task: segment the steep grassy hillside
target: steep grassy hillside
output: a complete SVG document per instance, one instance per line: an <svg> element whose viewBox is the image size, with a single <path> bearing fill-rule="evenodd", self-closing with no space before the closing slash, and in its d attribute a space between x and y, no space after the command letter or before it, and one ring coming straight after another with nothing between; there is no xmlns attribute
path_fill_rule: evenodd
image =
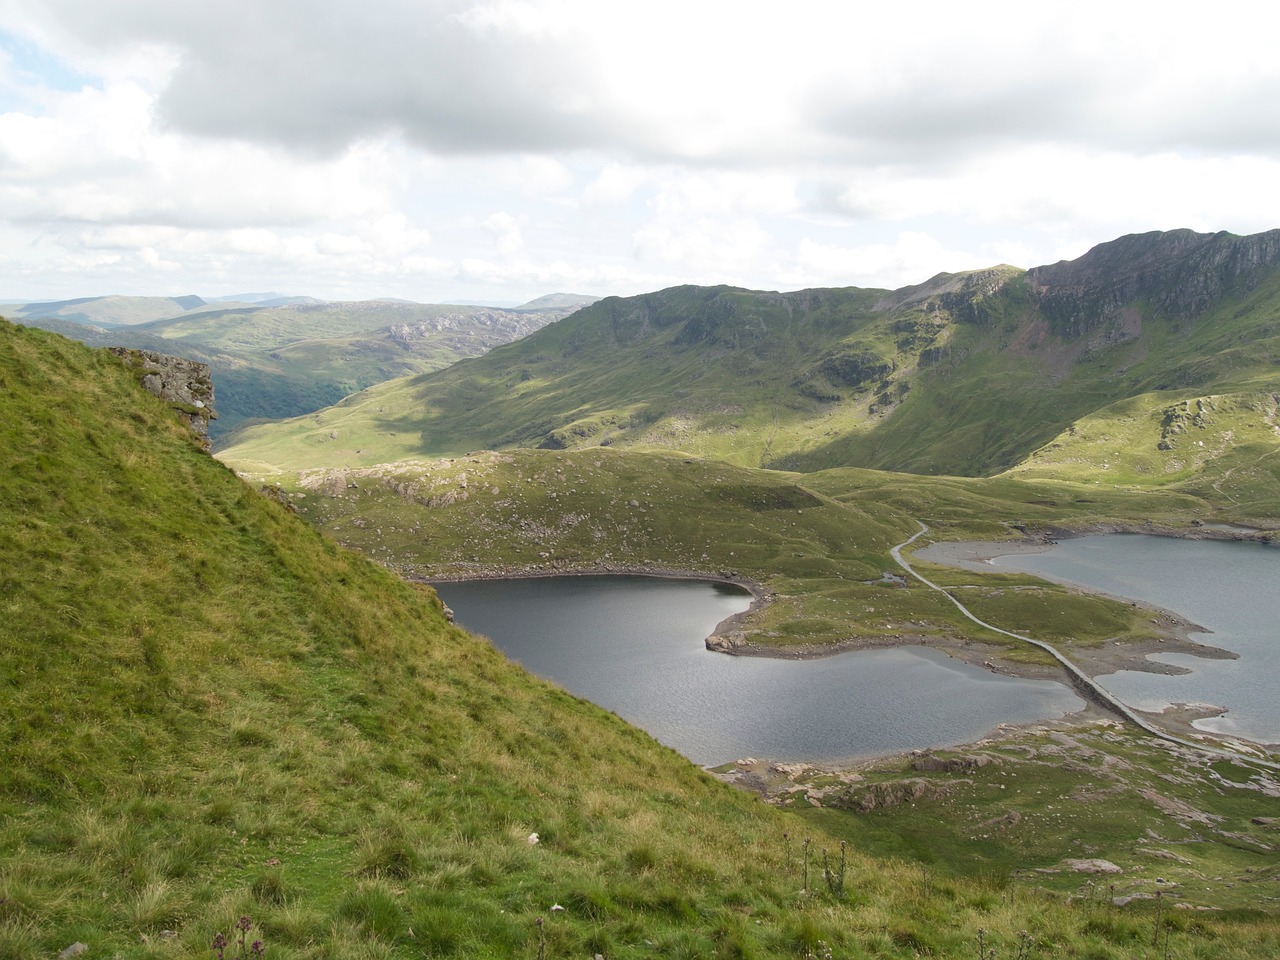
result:
<svg viewBox="0 0 1280 960"><path fill-rule="evenodd" d="M328 541L205 455L162 403L142 392L114 357L0 322L0 865L0 958L47 957L79 941L91 956L208 957L216 933L228 934L237 955L237 917L277 957L543 956L790 956L892 957L973 955L979 941L1012 952L1022 931L1043 954L1245 958L1280 950L1280 932L1265 914L1219 915L1060 902L998 877L958 881L849 850L847 872L819 874L819 852L837 840L721 785L610 715L531 678L443 619L435 599Z"/></svg>
<svg viewBox="0 0 1280 960"><path fill-rule="evenodd" d="M791 952L817 937L849 937L818 910L794 909L796 885L774 847L786 827L621 722L512 668L488 646L445 624L434 599L334 546L210 459L112 358L4 325L0 365L2 446L0 706L0 956L46 956L79 939L96 952L205 954L214 934L247 913L274 955L388 955L457 950L474 955L535 954L539 916L551 955L645 952L645 938L677 951L711 952L718 939Z"/></svg>
<svg viewBox="0 0 1280 960"><path fill-rule="evenodd" d="M246 429L228 448L229 457L295 469L340 464L363 466L409 457L457 455L475 449L526 447L571 449L602 445L671 449L744 465L808 471L841 466L860 466L928 474L988 475L1013 466L1078 420L1114 402L1159 390L1179 399L1209 393L1273 391L1280 377L1280 233L1242 237L1176 232L1129 237L1099 246L1077 261L1023 271L1008 267L940 277L897 291L839 289L777 294L725 288L681 287L629 299L610 298L524 340L434 374L381 385L311 417Z"/></svg>

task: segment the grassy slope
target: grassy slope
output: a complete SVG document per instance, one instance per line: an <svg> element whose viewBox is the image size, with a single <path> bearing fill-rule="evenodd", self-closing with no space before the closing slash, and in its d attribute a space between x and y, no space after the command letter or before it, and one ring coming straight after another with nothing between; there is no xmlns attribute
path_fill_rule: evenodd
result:
<svg viewBox="0 0 1280 960"><path fill-rule="evenodd" d="M491 647L444 623L433 598L335 546L200 452L162 404L140 391L117 362L57 338L0 324L0 603L0 958L46 957L78 939L96 956L207 956L211 937L247 913L272 956L540 955L535 918L543 917L547 956L797 956L823 939L841 956L913 956L912 940L893 931L929 921L940 956L968 955L980 926L1002 944L1026 927L1043 944L1117 957L1129 938L1094 922L1104 911L996 893L991 883L936 881L916 868L852 856L846 893L801 892L796 839L810 835L816 848L835 842L716 783L646 736L508 665ZM1253 956L1279 945L1271 923L1207 919L1186 928L1173 956L1191 956L1210 943L1219 957Z"/></svg>
<svg viewBox="0 0 1280 960"><path fill-rule="evenodd" d="M927 474L981 475L1011 467L1078 420L1122 399L1161 390L1172 400L1209 393L1274 391L1280 348L1280 270L1243 294L1232 292L1192 323L1157 314L1138 302L1116 313L1106 327L1090 331L1062 330L1038 314L1025 277L1010 267L967 275L945 276L906 291L820 290L781 295L720 288L679 288L625 300L609 298L516 344L428 376L387 383L314 416L246 430L229 451L230 457L299 468L343 462L364 466L411 456L446 456L482 448L612 445L679 450L744 465L814 470L849 464ZM320 449L332 432L341 442Z"/></svg>
<svg viewBox="0 0 1280 960"><path fill-rule="evenodd" d="M796 431L820 436L825 427L810 420L828 404L797 394L791 385L800 366L810 365L866 324L880 291L834 290L785 298L726 288L683 287L628 300L607 299L485 358L459 364L441 374L383 385L313 418L254 428L238 439L234 456L298 466L325 466L334 462L306 452L315 437L338 432L343 461L367 465L411 455L435 456L481 448L559 444L572 447L606 442L668 447L754 466L771 458L772 438ZM858 351L882 349L876 343L859 343Z"/></svg>
<svg viewBox="0 0 1280 960"><path fill-rule="evenodd" d="M4 450L0 561L0 725L0 957L46 956L78 938L96 953L206 955L210 936L245 912L277 956L536 955L535 917L544 916L548 955L798 956L822 938L841 956L914 956L924 935L937 956L970 956L980 927L1001 946L1027 928L1041 949L1100 957L1143 956L1142 917L1123 919L1093 904L1064 905L1027 893L953 880L854 853L844 894L800 893L798 838L812 835L816 848L833 842L714 783L641 733L507 665L490 647L445 624L431 598L331 544L202 454L159 402L140 392L115 361L53 337L0 325L0 450ZM1280 937L1271 921L1199 917L1179 920L1171 956L1247 957L1276 951Z"/></svg>
<svg viewBox="0 0 1280 960"><path fill-rule="evenodd" d="M1245 392L1188 396L1181 392L1144 394L1103 408L1077 422L1008 473L1013 478L1067 478L1082 484L1136 490L1166 489L1184 492L1216 502L1225 519L1271 526L1279 515L1277 500L1280 490L1280 422L1277 394L1269 392Z"/></svg>
<svg viewBox="0 0 1280 960"><path fill-rule="evenodd" d="M646 937L709 951L716 936L783 943L810 920L783 916L795 890L766 846L779 825L636 730L509 667L490 647L445 624L431 599L323 539L206 457L112 360L7 327L3 331L4 475L2 700L0 956L43 956L80 938L99 951L145 951L138 937L178 928L183 952L195 953L242 911L256 918L276 954L363 950L373 955L443 946L502 956L524 947L554 900L569 906L565 916L548 917L554 951L628 953ZM745 928L737 916L744 906L774 915L768 932Z"/></svg>

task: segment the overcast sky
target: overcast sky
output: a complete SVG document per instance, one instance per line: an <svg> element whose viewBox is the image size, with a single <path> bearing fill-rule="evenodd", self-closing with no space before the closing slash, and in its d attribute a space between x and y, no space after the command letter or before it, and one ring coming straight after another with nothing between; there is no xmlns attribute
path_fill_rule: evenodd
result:
<svg viewBox="0 0 1280 960"><path fill-rule="evenodd" d="M265 290L335 299L370 298L523 300L552 291L626 295L680 283L729 283L767 290L842 285L893 287L1002 261L1025 267L1071 257L1120 234L1181 227L1249 233L1280 227L1280 15L1261 4L1029 3L861 4L826 2L526 0L0 0L0 301L119 293L215 296Z"/></svg>

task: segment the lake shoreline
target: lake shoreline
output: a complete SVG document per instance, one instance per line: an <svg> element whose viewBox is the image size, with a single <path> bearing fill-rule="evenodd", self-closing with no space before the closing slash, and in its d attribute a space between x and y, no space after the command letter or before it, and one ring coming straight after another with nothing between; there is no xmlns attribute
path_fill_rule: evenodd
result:
<svg viewBox="0 0 1280 960"><path fill-rule="evenodd" d="M729 571L721 571L713 573L682 569L642 566L637 567L609 564L582 566L561 569L523 568L512 570L490 568L482 572L425 576L404 574L406 581L430 585L436 583L456 583L513 579L545 579L559 577L634 576L661 579L690 580L736 586L746 591L753 598L747 610L720 621L705 641L708 649L723 652L732 652L715 646L723 638L737 633L735 629L742 619L758 611L773 600L775 594L757 580Z"/></svg>
<svg viewBox="0 0 1280 960"><path fill-rule="evenodd" d="M1210 635L1214 632L1167 607L1059 577L1037 573L1029 574L1085 594L1106 597L1153 613L1151 624L1161 636L1139 641L1111 641L1099 647L1058 645L1091 678L1126 671L1168 675L1191 674L1195 670L1150 659L1151 654L1182 654L1204 660L1239 660L1240 653L1203 642L1191 634ZM1082 528L1055 530L1050 534L1000 541L937 541L914 551L913 559L958 569L987 573L1013 573L992 565L996 557L1043 554L1054 549L1059 542L1094 536L1126 535L1159 536L1180 540L1255 543L1266 546L1277 542L1273 531L1224 525L1218 528L1164 529L1148 525L1095 524ZM1189 739L1235 741L1268 751L1276 750L1279 745L1234 734L1218 733L1196 726L1196 721L1229 715L1230 707L1203 702L1173 702L1161 710L1133 710L1166 731Z"/></svg>
<svg viewBox="0 0 1280 960"><path fill-rule="evenodd" d="M557 577L631 576L702 581L736 586L749 592L753 600L747 610L720 621L705 639L706 649L726 655L791 660L823 659L847 653L919 645L939 650L960 661L1017 679L1063 681L1061 668L1054 664L1022 663L1003 658L1009 647L976 639L933 633L904 633L852 636L836 642L808 645L772 645L753 632L742 629L743 624L774 600L776 593L754 578L724 570L714 572L646 565L605 564L516 566L484 566L470 570L429 575L401 570L406 580L424 584L513 579L541 579ZM1183 668L1147 660L1148 654L1160 652L1184 653L1207 658L1233 658L1237 655L1190 639L1190 634L1211 632L1169 610L1070 583L1069 587L1149 609L1157 615L1154 625L1161 638L1093 649L1080 647L1081 668L1092 677L1127 670L1166 673L1186 672ZM1078 530L1055 530L1041 538L998 541L938 541L913 552L919 559L978 572L997 573L988 562L995 556L1050 551L1056 540L1104 533L1151 532L1148 528L1137 529L1101 524ZM1241 539L1211 529L1203 539Z"/></svg>
<svg viewBox="0 0 1280 960"><path fill-rule="evenodd" d="M1059 665L1005 660L1009 647L972 638L931 633L904 633L850 637L837 642L807 646L772 645L743 628L743 622L775 599L775 593L758 580L725 570L713 572L642 565L600 564L507 569L496 567L430 576L415 575L407 578L427 584L506 579L543 579L551 577L623 576L692 580L733 585L752 596L750 607L719 622L705 641L706 649L734 656L787 660L816 660L852 652L919 646L933 648L957 660L1013 679L1065 681ZM1206 659L1236 659L1236 653L1193 640L1190 635L1212 632L1167 608L1078 584L1055 581L1072 590L1102 596L1151 611L1155 637L1145 640L1106 643L1098 647L1072 647L1068 653L1090 678L1127 670L1166 674L1188 673L1188 669L1147 659L1153 653L1182 653ZM989 561L998 556L1042 553L1053 549L1057 541L1102 534L1143 534L1185 539L1273 542L1274 532L1253 528L1158 528L1154 525L1106 523L1071 529L1057 528L1015 539L978 541L936 541L912 552L915 558L940 565L986 573L1000 572ZM1209 703L1174 704L1161 712L1142 713L1171 732L1196 738L1207 736L1193 721L1224 714L1225 709ZM1046 722L1072 724L1113 717L1109 711L1087 701L1081 709ZM1001 726L1011 730L1034 723Z"/></svg>
<svg viewBox="0 0 1280 960"><path fill-rule="evenodd" d="M1192 634L1211 635L1213 631L1168 608L1131 597L1063 579L1040 578L1089 595L1100 596L1151 612L1151 624L1157 636L1146 640L1112 641L1100 646L1070 646L1071 659L1092 679L1125 670L1170 675L1189 673L1186 668L1150 660L1149 655L1159 653L1179 653L1204 659L1239 659L1236 653L1192 638ZM1118 529L1117 525L1108 524L1057 533L1050 539L1043 538L1000 541L938 541L912 551L913 559L944 566L989 574L1009 573L995 568L991 561L1000 556L1033 555L1051 551L1058 541L1088 536L1133 534L1167 536L1174 539L1257 540L1235 536L1185 536L1134 529Z"/></svg>

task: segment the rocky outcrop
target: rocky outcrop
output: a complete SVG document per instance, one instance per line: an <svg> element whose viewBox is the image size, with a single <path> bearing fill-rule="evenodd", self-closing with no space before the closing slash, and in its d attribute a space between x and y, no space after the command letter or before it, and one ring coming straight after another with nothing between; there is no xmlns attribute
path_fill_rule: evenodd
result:
<svg viewBox="0 0 1280 960"><path fill-rule="evenodd" d="M202 439L208 447L209 422L217 417L214 407L214 387L210 369L207 364L145 350L120 347L108 347L109 351L118 357L138 375L143 388L171 404L181 417Z"/></svg>
<svg viewBox="0 0 1280 960"><path fill-rule="evenodd" d="M1140 303L1155 315L1178 321L1192 321L1230 293L1245 294L1280 263L1280 229L1243 237L1228 233L1202 234L1187 229L1125 236L1096 246L1076 260L1033 268L1026 273L1033 297L1057 334L1074 338L1087 335L1117 320L1125 307Z"/></svg>
<svg viewBox="0 0 1280 960"><path fill-rule="evenodd" d="M921 284L901 288L885 295L875 305L876 311L901 311L915 308L922 309L926 315L942 315L962 324L983 325L992 322L996 315L992 308L1003 299L1010 302L1018 298L1012 282L1023 276L1023 270L1004 264L994 267L962 273L942 273Z"/></svg>
<svg viewBox="0 0 1280 960"><path fill-rule="evenodd" d="M959 784L972 782L967 780L959 780L943 783L917 778L855 785L833 797L826 798L826 805L865 813L903 805L938 799L947 795Z"/></svg>
<svg viewBox="0 0 1280 960"><path fill-rule="evenodd" d="M987 754L977 754L969 756L940 757L927 750L914 755L910 765L916 772L966 772L982 768L994 763L998 765L1000 761Z"/></svg>

